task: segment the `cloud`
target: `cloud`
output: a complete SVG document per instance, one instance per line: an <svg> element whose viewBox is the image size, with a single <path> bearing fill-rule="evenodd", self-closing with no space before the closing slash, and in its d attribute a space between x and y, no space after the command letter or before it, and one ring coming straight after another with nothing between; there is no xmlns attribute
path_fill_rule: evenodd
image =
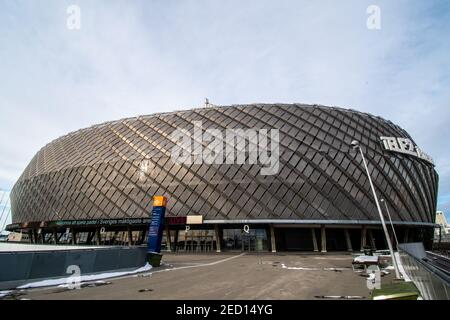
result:
<svg viewBox="0 0 450 320"><path fill-rule="evenodd" d="M450 40L450 4L445 1L375 1L381 8L381 31L371 31L366 28L366 8L374 1L319 1L186 1L178 2L156 1L78 1L82 20L81 31L71 31L66 28L66 8L73 1L5 2L0 13L0 66L2 81L0 90L0 151L0 185L10 188L35 153L48 142L68 132L97 123L129 116L188 108L201 105L206 96L214 105L259 102L301 102L343 106L380 115L400 125L412 135L418 145L434 157L440 177L440 206L450 211L447 198L450 193L450 157L444 133L450 124L449 92L450 82Z"/></svg>

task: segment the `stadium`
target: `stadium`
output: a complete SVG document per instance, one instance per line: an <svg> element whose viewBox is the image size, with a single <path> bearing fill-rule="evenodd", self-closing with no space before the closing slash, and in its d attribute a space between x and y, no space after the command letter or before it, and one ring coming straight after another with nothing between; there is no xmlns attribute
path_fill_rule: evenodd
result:
<svg viewBox="0 0 450 320"><path fill-rule="evenodd" d="M391 122L370 114L335 107L295 104L253 104L249 105L218 106L208 105L203 108L129 118L97 125L70 133L49 143L35 155L14 186L11 193L12 222L6 230L24 234L33 243L61 243L111 245L139 245L145 243L154 194L168 198L163 248L175 252L242 251L352 251L367 247L381 249L386 247L378 212L360 153L351 147L352 141L357 140L367 160L372 179L386 219L389 212L399 242L421 241L430 248L433 240L438 186L438 177L431 158L418 147L406 131ZM228 136L229 131L235 134L240 130L244 137ZM264 144L253 148L255 142Z"/></svg>

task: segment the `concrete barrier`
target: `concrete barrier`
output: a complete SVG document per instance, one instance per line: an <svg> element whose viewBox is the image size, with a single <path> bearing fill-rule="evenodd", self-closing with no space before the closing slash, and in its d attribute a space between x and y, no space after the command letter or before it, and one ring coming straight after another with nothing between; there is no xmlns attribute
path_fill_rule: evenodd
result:
<svg viewBox="0 0 450 320"><path fill-rule="evenodd" d="M102 273L116 271L127 271L136 269L145 265L146 261L146 247L120 247L90 248L58 250L22 251L0 252L0 290L11 289L27 283L56 278L67 277L71 275L67 273L67 268L72 265L78 266L81 271L81 275Z"/></svg>

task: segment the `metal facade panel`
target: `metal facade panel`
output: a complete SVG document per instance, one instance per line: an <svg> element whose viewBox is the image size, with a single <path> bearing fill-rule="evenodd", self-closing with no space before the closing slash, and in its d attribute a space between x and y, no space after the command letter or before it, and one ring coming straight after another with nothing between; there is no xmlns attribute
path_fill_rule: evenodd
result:
<svg viewBox="0 0 450 320"><path fill-rule="evenodd" d="M359 140L367 157L373 180L380 198L385 198L394 220L403 221L434 222L438 177L432 165L412 156L390 153L382 148L379 136L411 137L402 129L389 121L364 113L339 108L290 104L256 105L205 108L119 120L76 131L49 143L36 154L15 185L11 194L13 222L92 218L148 217L151 207L151 197L156 194L168 197L167 211L169 216L203 215L205 219L259 219L378 220L378 215L360 156L348 147L353 139ZM191 131L194 121L202 121L203 129L214 128L224 133L227 128L280 129L280 165L278 175L264 176L259 174L260 166L256 164L209 165L205 164L175 164L170 157L172 148L177 143L170 137L173 131L180 128Z"/></svg>

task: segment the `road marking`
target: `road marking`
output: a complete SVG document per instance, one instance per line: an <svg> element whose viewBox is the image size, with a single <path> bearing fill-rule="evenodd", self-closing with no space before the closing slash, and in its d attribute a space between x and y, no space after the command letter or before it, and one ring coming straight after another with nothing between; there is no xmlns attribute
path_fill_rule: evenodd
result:
<svg viewBox="0 0 450 320"><path fill-rule="evenodd" d="M210 266L225 262L238 258L246 254L245 252L238 255L219 260L214 262L198 264L187 266L172 268L150 272L140 273L132 275L127 275L116 277L112 277L107 280L118 280L135 277L145 277L150 276L155 273L165 272L184 269L193 268L199 267ZM29 291L46 290L54 289L56 287L54 286L47 286L49 287L35 288L30 288Z"/></svg>
<svg viewBox="0 0 450 320"><path fill-rule="evenodd" d="M173 268L161 270L153 271L155 272L149 272L145 274L152 274L156 273L165 272L176 270L191 268L195 268L199 267L210 266L214 265L235 259L240 257L246 254L245 252L238 255L230 257L216 261L208 263L199 264L187 266Z"/></svg>
<svg viewBox="0 0 450 320"><path fill-rule="evenodd" d="M322 260L341 260L343 261L348 260L353 258L351 256L347 256L345 257L313 257L313 259Z"/></svg>

